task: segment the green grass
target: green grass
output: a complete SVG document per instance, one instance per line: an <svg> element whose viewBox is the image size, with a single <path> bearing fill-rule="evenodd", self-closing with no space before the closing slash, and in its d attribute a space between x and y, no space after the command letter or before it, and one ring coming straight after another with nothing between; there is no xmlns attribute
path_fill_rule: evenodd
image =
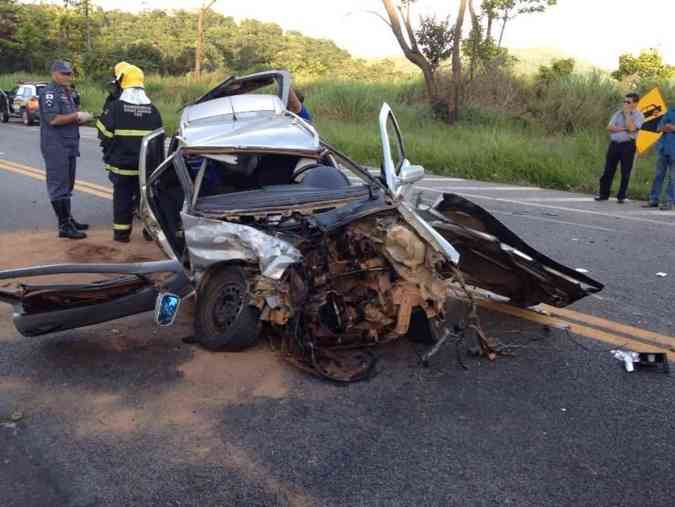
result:
<svg viewBox="0 0 675 507"><path fill-rule="evenodd" d="M304 91L321 136L358 161L375 166L380 166L381 152L377 121L382 102L389 103L401 124L408 159L423 166L431 173L489 181L529 185L591 193L596 191L598 179L602 171L607 144L605 128L609 110L620 93L606 82L591 77L575 78L557 84L546 96L532 99L527 108L538 111L546 121L522 114L485 108L477 104L466 106L459 123L451 127L433 118L423 99L424 88L418 80L391 83L362 83L329 81L300 82L296 85ZM200 96L222 79L220 75L208 75L198 82L186 77L147 76L146 91L161 112L167 131L174 132L182 105ZM653 153L640 161L633 173L629 194L633 198L646 198L651 182L655 162ZM82 109L99 113L106 95L105 83L82 82L77 84L82 97ZM17 79L31 78L26 75L0 75L0 88L12 88ZM673 99L673 85L664 92ZM571 130L567 124L575 120L578 124ZM581 108L584 114L574 113Z"/></svg>
<svg viewBox="0 0 675 507"><path fill-rule="evenodd" d="M607 141L602 131L588 131L566 136L548 136L530 129L506 129L499 127L460 125L450 128L434 121L421 128L399 118L404 135L407 159L424 166L429 173L488 181L538 186L556 189L589 193L597 191L597 184L603 168ZM368 122L361 124L329 119L318 119L317 123L322 136L359 161L379 167L381 155L376 116ZM645 198L650 187L655 161L653 153L644 159L640 159L631 181L629 198ZM619 179L617 174L615 185L617 189Z"/></svg>

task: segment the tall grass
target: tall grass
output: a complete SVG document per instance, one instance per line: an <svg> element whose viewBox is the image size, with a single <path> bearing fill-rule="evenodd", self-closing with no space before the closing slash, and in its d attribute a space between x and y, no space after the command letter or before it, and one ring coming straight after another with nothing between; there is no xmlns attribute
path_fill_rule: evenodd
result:
<svg viewBox="0 0 675 507"><path fill-rule="evenodd" d="M364 83L329 80L300 82L296 85L305 92L307 104L323 137L359 161L376 166L381 162L381 150L377 122L378 114L383 102L389 103L401 124L408 159L425 166L428 172L484 180L522 184L586 192L594 192L602 170L607 143L606 125L610 112L619 106L622 90L614 83L598 75L571 76L543 88L506 76L490 81L475 80L467 94L468 101L456 125L450 126L434 118L424 100L424 85L418 80L383 83ZM224 78L211 73L197 82L189 77L146 76L146 91L160 111L168 132L175 130L180 108L203 94ZM629 196L643 199L647 194L653 173L654 158L653 153L639 162L632 179ZM80 82L77 86L82 98L82 109L100 113L107 91L105 82ZM0 75L0 88L11 89L18 79L36 78L25 74ZM675 101L675 83L661 83L661 89L668 100Z"/></svg>

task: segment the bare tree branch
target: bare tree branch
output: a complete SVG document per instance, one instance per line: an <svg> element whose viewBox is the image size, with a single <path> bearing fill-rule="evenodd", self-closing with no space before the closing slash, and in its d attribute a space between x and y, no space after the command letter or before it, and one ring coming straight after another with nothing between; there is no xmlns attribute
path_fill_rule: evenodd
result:
<svg viewBox="0 0 675 507"><path fill-rule="evenodd" d="M198 19L197 34L197 38L195 52L195 63L194 74L196 78L199 78L201 74L201 61L203 56L204 34L203 35L204 28L203 26L206 15L209 9L215 4L217 0L211 0L207 2L204 0L200 9Z"/></svg>
<svg viewBox="0 0 675 507"><path fill-rule="evenodd" d="M383 5L389 19L389 25L405 57L421 69L425 78L425 82L430 100L435 100L436 90L434 74L432 66L425 56L420 52L417 46L415 35L408 18L405 17L400 9L393 0L382 0ZM401 26L401 21L403 21L410 43L408 42Z"/></svg>
<svg viewBox="0 0 675 507"><path fill-rule="evenodd" d="M407 4L406 15L404 16L399 6L399 11L403 20L404 24L409 41L411 47L413 51L419 52L419 49L417 43L415 34L410 21L410 4Z"/></svg>
<svg viewBox="0 0 675 507"><path fill-rule="evenodd" d="M367 11L363 11L363 12L374 15L384 22L385 24L391 28L391 24L386 18L376 11L370 10L365 10Z"/></svg>

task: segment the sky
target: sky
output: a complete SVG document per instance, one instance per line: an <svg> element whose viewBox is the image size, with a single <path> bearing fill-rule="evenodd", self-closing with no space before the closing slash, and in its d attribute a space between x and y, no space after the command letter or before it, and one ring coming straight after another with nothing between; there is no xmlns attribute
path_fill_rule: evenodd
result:
<svg viewBox="0 0 675 507"><path fill-rule="evenodd" d="M558 5L548 9L546 13L520 16L508 23L504 38L504 46L516 48L547 48L558 49L571 56L589 61L597 66L609 69L617 68L619 55L628 52L636 54L642 49L653 47L659 49L666 62L675 65L675 0L558 0ZM237 19L251 18L275 22L287 30L297 30L309 36L331 39L339 46L360 57L384 57L402 54L388 27L370 11L383 13L382 2L376 0L217 0L214 10ZM429 14L443 17L456 12L458 0L418 0L415 6L414 14ZM134 4L134 10L149 8L175 9L182 8L196 8L201 4L201 0L142 0ZM95 0L96 4L106 9L120 8L120 2L113 0Z"/></svg>

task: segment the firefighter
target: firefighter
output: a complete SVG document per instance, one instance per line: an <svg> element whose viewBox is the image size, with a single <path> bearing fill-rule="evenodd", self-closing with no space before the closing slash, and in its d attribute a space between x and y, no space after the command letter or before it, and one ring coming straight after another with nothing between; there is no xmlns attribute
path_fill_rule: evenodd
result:
<svg viewBox="0 0 675 507"><path fill-rule="evenodd" d="M144 89L144 75L141 69L130 64L124 71L121 81L122 92L119 98L110 102L97 123L100 138L102 142L104 160L110 181L113 183L113 240L121 242L129 242L132 230L133 212L139 191L139 156L143 136L163 126L159 112L146 95Z"/></svg>
<svg viewBox="0 0 675 507"><path fill-rule="evenodd" d="M124 75L124 71L131 65L124 61L123 61L116 64L113 69L113 79L110 84L111 87L110 92L106 98L103 108L103 110L107 109L108 105L114 100L118 99L122 93L121 82Z"/></svg>
<svg viewBox="0 0 675 507"><path fill-rule="evenodd" d="M113 101L118 100L122 92L121 83L125 70L131 65L124 61L123 61L118 63L113 67L112 74L113 78L110 84L110 90L108 95L105 100L102 111L106 111ZM107 142L108 138L99 134L99 139L101 139L100 145L103 152L103 157L105 161L107 155L106 150L111 147L111 143ZM100 133L102 125L99 118L96 125Z"/></svg>
<svg viewBox="0 0 675 507"><path fill-rule="evenodd" d="M45 161L47 188L50 200L58 220L58 236L71 239L82 239L87 237L83 231L88 229L88 225L76 221L71 214L71 198L75 181L76 159L79 155L79 125L88 122L93 116L87 112L80 112L74 100L71 85L73 74L73 68L69 62L55 61L52 65L52 82L40 93L39 104L40 117L41 151Z"/></svg>

